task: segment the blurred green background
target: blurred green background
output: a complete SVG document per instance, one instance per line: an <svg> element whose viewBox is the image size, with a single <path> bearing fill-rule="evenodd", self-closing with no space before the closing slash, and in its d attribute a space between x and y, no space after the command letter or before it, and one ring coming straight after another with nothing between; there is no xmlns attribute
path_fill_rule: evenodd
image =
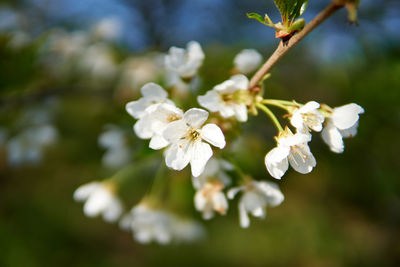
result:
<svg viewBox="0 0 400 267"><path fill-rule="evenodd" d="M252 218L250 229L239 228L236 199L232 202L227 216L218 216L210 221L203 221L208 234L202 241L192 244L161 246L156 244L142 245L135 242L130 234L99 219L89 219L84 216L81 204L73 201L72 194L81 184L110 177L118 168L105 167L101 160L106 151L97 142L106 125L112 124L123 132L131 162L136 162L139 153L150 153L146 143L136 137L131 128L134 121L124 110L125 103L138 97L140 85L148 81L163 82L158 52L166 52L170 45L183 46L192 39L201 41L207 58L200 72L202 80L199 92L204 92L228 78L234 56L243 48L256 48L267 58L277 44L272 31L244 17L247 11L263 12L270 9L274 22L279 19L271 1L127 1L0 1L0 266L348 266L400 266L400 260L400 137L400 40L398 32L400 7L398 1L363 1L360 10L360 27L345 24L346 12L342 10L313 33L274 67L271 78L265 83L267 97L305 102L313 100L335 106L356 102L365 109L356 138L346 139L344 154L331 153L318 134L314 136L311 146L318 165L309 175L302 175L290 170L279 183L285 199L281 206L268 209L265 221ZM256 179L272 181L263 164L264 155L274 146L274 128L262 114L242 126L242 138L235 157L238 163ZM172 181L171 203L181 212L202 220L193 207L193 191L187 169ZM42 147L21 148L11 143L32 138L32 129L39 125L50 125L50 142ZM141 198L153 177L134 177L124 192L128 208ZM306 16L308 20L329 1L311 1ZM98 21L111 17L112 31L97 30ZM193 104L187 102L182 105L187 108Z"/></svg>

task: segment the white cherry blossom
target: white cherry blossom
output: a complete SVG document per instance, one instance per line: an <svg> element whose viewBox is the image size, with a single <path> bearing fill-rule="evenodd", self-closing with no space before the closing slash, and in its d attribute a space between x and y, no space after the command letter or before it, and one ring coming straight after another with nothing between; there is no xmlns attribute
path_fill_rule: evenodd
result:
<svg viewBox="0 0 400 267"><path fill-rule="evenodd" d="M244 49L239 54L238 53L234 59L234 63L235 69L242 73L247 74L249 74L253 72L259 67L262 62L263 58L262 56L257 50L253 49Z"/></svg>
<svg viewBox="0 0 400 267"><path fill-rule="evenodd" d="M178 74L181 78L185 79L193 77L197 72L197 71L202 64L205 56L199 43L194 41L192 41L187 44L186 50L182 48L175 47L171 47L168 54L165 58L165 64L167 69Z"/></svg>
<svg viewBox="0 0 400 267"><path fill-rule="evenodd" d="M134 126L134 130L138 137L144 139L151 139L150 144L150 148L155 149L160 149L166 147L169 143L163 136L162 134L167 125L172 122L181 119L183 115L183 111L172 104L164 103L151 105L147 108L145 114L137 122Z"/></svg>
<svg viewBox="0 0 400 267"><path fill-rule="evenodd" d="M343 138L351 137L356 135L358 126L359 114L364 113L364 109L360 106L354 103L352 103L340 107L334 108L330 117L326 121L326 125L322 132L322 138L327 145L328 143L330 150L336 153L342 153L344 150L344 145Z"/></svg>
<svg viewBox="0 0 400 267"><path fill-rule="evenodd" d="M250 220L248 214L249 213L255 217L264 218L266 214L266 207L269 206L273 207L281 204L284 200L284 196L277 185L274 183L261 181L261 182L256 181L252 180L244 186L236 187L228 191L228 198L232 200L239 191L243 191L243 194L239 201L239 208L240 224L242 228L248 228L250 224Z"/></svg>
<svg viewBox="0 0 400 267"><path fill-rule="evenodd" d="M295 134L291 133L287 128L285 131L280 133L280 134L277 138L277 147L273 148L265 157L265 164L271 176L279 180L284 175L288 168L289 164L298 172L304 174L311 172L316 165L316 161L314 157L311 152L307 143L311 140L311 135L308 133L303 133L299 132Z"/></svg>
<svg viewBox="0 0 400 267"><path fill-rule="evenodd" d="M221 215L225 215L228 208L228 203L224 194L223 191L224 186L222 182L218 180L213 180L215 181L206 182L201 189L197 190L194 200L196 210L201 211L203 215L203 218L207 220L213 218L214 214L214 211L220 213Z"/></svg>
<svg viewBox="0 0 400 267"><path fill-rule="evenodd" d="M178 217L173 214L163 210L153 208L145 203L141 203L134 207L133 207L130 213L124 216L120 222L120 227L124 229L132 231L135 240L140 243L147 244L154 241L160 244L168 244L172 242L191 242L201 238L204 233L203 228L196 222L189 220L184 220Z"/></svg>
<svg viewBox="0 0 400 267"><path fill-rule="evenodd" d="M220 160L212 158L207 162L204 172L198 177L192 177L192 182L195 189L197 190L195 194L194 201L196 210L201 211L204 219L208 220L214 217L214 211L222 215L225 215L228 208L228 202L223 191L224 187L228 186L231 181L230 177L227 175L225 171L232 170L233 166L228 162L224 160Z"/></svg>
<svg viewBox="0 0 400 267"><path fill-rule="evenodd" d="M307 131L311 129L319 133L322 129L322 124L324 121L324 116L318 111L320 104L314 101L310 101L303 106L299 108L294 110L292 114L291 123L297 130L303 132Z"/></svg>
<svg viewBox="0 0 400 267"><path fill-rule="evenodd" d="M137 119L138 119L145 115L145 112L148 107L154 104L164 103L168 103L174 105L172 101L168 99L168 93L160 86L154 83L147 83L141 88L141 92L143 97L138 100L130 102L126 104L126 111L132 116Z"/></svg>
<svg viewBox="0 0 400 267"><path fill-rule="evenodd" d="M73 196L76 201L81 202L85 202L83 209L86 216L91 217L95 217L101 214L104 220L108 222L114 222L121 216L123 209L122 204L118 197L114 193L114 185L106 182L90 182L92 183L85 184L81 186L75 191Z"/></svg>
<svg viewBox="0 0 400 267"><path fill-rule="evenodd" d="M207 162L211 157L213 153L210 144L221 149L226 146L225 138L220 128L215 124L207 124L203 126L208 117L208 112L204 110L196 108L192 108L185 112L182 119L170 123L165 129L162 136L170 143L170 145L165 152L166 162L167 166L175 170L181 170L187 166L190 162L192 175L196 177L202 173Z"/></svg>
<svg viewBox="0 0 400 267"><path fill-rule="evenodd" d="M198 96L198 101L200 105L206 108L212 112L219 112L223 118L227 118L235 116L237 120L242 122L247 121L248 116L247 113L247 107L245 103L245 99L242 97L247 95L247 90L249 82L246 76L240 74L233 76L228 80L216 86L211 90L202 96Z"/></svg>

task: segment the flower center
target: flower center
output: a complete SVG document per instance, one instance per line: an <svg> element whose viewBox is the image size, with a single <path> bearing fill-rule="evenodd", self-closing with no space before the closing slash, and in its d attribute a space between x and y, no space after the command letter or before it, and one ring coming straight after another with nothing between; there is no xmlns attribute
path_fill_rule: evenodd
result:
<svg viewBox="0 0 400 267"><path fill-rule="evenodd" d="M217 212L221 214L225 214L226 212L226 207L220 203L215 201L214 199L214 195L220 193L223 189L223 183L220 181L213 181L211 182L207 182L201 190L201 194L202 194L204 198L206 198L208 202L212 203L213 209Z"/></svg>
<svg viewBox="0 0 400 267"><path fill-rule="evenodd" d="M303 120L306 125L311 126L317 126L319 123L318 118L315 113L302 113L301 115Z"/></svg>
<svg viewBox="0 0 400 267"><path fill-rule="evenodd" d="M231 94L221 94L221 98L223 101L224 102L229 102L233 101L233 95Z"/></svg>
<svg viewBox="0 0 400 267"><path fill-rule="evenodd" d="M171 122L181 119L181 118L178 114L172 113L168 115L166 119L168 121L166 122Z"/></svg>
<svg viewBox="0 0 400 267"><path fill-rule="evenodd" d="M190 129L188 133L187 138L191 141L195 141L201 138L200 136L200 132L196 129Z"/></svg>
<svg viewBox="0 0 400 267"><path fill-rule="evenodd" d="M291 146L290 148L290 152L289 157L297 164L299 164L294 156L296 154L300 156L301 157L296 157L301 159L302 163L306 163L305 162L308 157L308 155L304 153L304 150L297 146Z"/></svg>

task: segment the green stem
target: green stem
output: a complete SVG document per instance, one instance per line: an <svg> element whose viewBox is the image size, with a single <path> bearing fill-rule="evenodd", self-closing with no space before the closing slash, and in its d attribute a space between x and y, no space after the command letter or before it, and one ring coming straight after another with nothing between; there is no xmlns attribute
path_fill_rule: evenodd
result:
<svg viewBox="0 0 400 267"><path fill-rule="evenodd" d="M152 184L148 194L147 194L149 198L156 202L159 202L160 198L164 194L165 184L165 180L167 179L164 175L164 173L166 169L165 165L163 161L161 161L159 165L158 169L156 173Z"/></svg>
<svg viewBox="0 0 400 267"><path fill-rule="evenodd" d="M277 118L271 110L267 107L260 103L256 103L255 105L261 110L268 115L273 122L276 127L279 130L277 131L283 132L283 129Z"/></svg>
<svg viewBox="0 0 400 267"><path fill-rule="evenodd" d="M293 106L303 106L303 104L298 103L292 100L292 101L276 99L263 99L262 103L263 102L265 101L268 102L274 102L279 103L284 105Z"/></svg>
<svg viewBox="0 0 400 267"><path fill-rule="evenodd" d="M260 102L267 105L270 105L278 107L284 110L288 111L288 107L286 106L284 102L283 103L278 100L278 101L276 100L268 99L264 99ZM291 104L293 105L292 101Z"/></svg>

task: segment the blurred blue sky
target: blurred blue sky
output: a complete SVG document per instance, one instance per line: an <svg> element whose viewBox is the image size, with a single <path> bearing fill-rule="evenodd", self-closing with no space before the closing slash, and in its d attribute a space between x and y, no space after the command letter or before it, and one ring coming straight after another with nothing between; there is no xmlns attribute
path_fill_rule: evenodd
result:
<svg viewBox="0 0 400 267"><path fill-rule="evenodd" d="M96 22L104 18L116 18L122 23L122 32L118 41L134 51L140 51L152 48L164 50L173 45L182 46L190 40L199 40L203 45L219 43L229 45L234 44L242 47L251 46L257 48L265 48L277 42L273 37L273 31L254 21L246 18L245 13L249 12L268 13L274 21L279 21L279 15L271 0L194 0L188 1L178 0L30 0L14 1L2 5L0 13L0 29L4 30L14 27L20 28L33 35L37 35L50 28L57 27L66 27L70 29L87 29ZM335 59L345 59L366 45L370 47L391 45L398 45L400 38L398 31L400 24L400 0L363 0L360 7L359 16L360 27L348 26L345 22L346 14L343 10L306 40L319 48L317 52L321 58L329 61ZM308 21L330 1L310 1L309 6L303 17ZM330 32L329 37L319 38L326 32ZM11 10L17 10L17 15ZM311 51L316 51L311 47Z"/></svg>

